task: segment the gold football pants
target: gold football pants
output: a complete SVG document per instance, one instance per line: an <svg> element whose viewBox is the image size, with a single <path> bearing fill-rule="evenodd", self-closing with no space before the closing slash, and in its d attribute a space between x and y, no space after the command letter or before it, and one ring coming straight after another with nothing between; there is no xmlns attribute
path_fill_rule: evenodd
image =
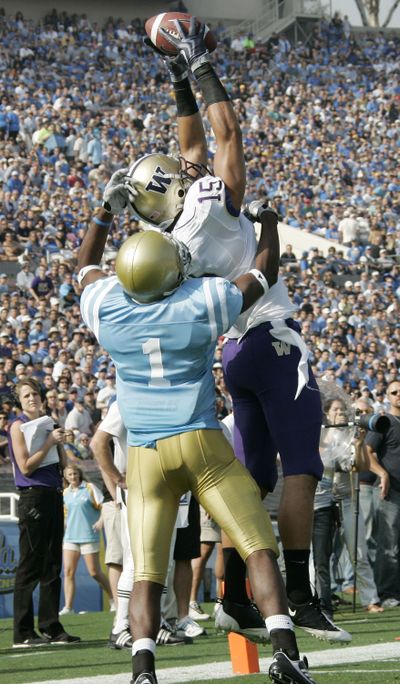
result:
<svg viewBox="0 0 400 684"><path fill-rule="evenodd" d="M228 535L244 560L256 550L271 549L278 555L278 547L269 517L262 504L258 487L246 469L236 458L230 445L221 431L212 429L187 432L157 441L157 450L141 447L128 447L127 483L129 492L128 501L128 518L136 581L145 580L164 584L167 570L170 542L181 495L190 490L203 507Z"/></svg>

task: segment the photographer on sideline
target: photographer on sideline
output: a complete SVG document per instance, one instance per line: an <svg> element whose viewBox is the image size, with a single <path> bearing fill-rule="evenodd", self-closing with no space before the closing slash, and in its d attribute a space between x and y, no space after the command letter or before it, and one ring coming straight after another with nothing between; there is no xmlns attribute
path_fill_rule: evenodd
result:
<svg viewBox="0 0 400 684"><path fill-rule="evenodd" d="M319 384L322 394L325 421L321 434L321 456L325 467L323 481L326 498L331 494L333 502L337 503L337 510L331 505L331 513L321 525L317 508L313 540L317 586L321 584L320 593L326 597L330 591L329 557L332 549L331 536L336 521L338 532L347 548L353 567L355 563L355 518L356 506L353 468L366 459L366 452L364 444L365 430L352 426L332 427L349 423L352 409L345 392L333 383L323 382ZM368 554L365 540L364 519L361 511L358 513L357 568L358 585L361 603L368 612L382 612L372 570L368 560ZM320 498L317 487L316 501ZM339 517L332 518L336 511ZM328 492L331 484L332 490Z"/></svg>
<svg viewBox="0 0 400 684"><path fill-rule="evenodd" d="M388 385L386 394L390 404L390 411L386 414L390 422L390 426L386 433L368 432L366 439L371 471L380 477L381 496L377 513L377 551L375 569L375 577L380 598L383 606L390 608L400 606L400 587L399 582L400 560L399 546L400 538L400 380L394 380Z"/></svg>
<svg viewBox="0 0 400 684"><path fill-rule="evenodd" d="M359 474L360 505L364 516L365 531L365 535L368 552L368 558L372 568L374 568L377 544L376 525L377 512L379 504L379 495L378 476L370 470L370 462L368 448L364 437L362 457L361 462L356 462L357 469ZM356 400L353 406L358 416L365 416L373 414L373 408L369 400L360 398Z"/></svg>

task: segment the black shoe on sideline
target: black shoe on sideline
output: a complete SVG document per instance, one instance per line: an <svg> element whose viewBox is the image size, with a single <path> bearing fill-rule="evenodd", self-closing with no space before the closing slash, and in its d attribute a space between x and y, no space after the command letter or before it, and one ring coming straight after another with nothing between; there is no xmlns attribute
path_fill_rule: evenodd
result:
<svg viewBox="0 0 400 684"><path fill-rule="evenodd" d="M108 641L107 645L111 648L120 650L124 648L131 649L133 644L132 636L129 628L127 628L116 634L111 631Z"/></svg>
<svg viewBox="0 0 400 684"><path fill-rule="evenodd" d="M47 645L49 642L47 638L39 636L36 632L33 632L31 636L27 637L26 639L20 642L16 642L13 644L13 648L33 648Z"/></svg>
<svg viewBox="0 0 400 684"><path fill-rule="evenodd" d="M64 631L55 636L53 636L44 632L42 633L44 638L47 639L48 643L53 644L67 645L68 644L75 644L81 642L81 637L71 635Z"/></svg>
<svg viewBox="0 0 400 684"><path fill-rule="evenodd" d="M178 635L175 630L173 630L170 624L164 619L162 619L161 626L157 635L156 640L156 645L161 646L161 645L170 646L176 646L188 644L193 644L193 639L184 635Z"/></svg>
<svg viewBox="0 0 400 684"><path fill-rule="evenodd" d="M288 598L289 613L295 625L301 628L313 636L320 639L328 641L346 643L351 641L352 637L348 632L334 624L322 610L320 606L319 599L315 596L310 601L303 604L295 604Z"/></svg>
<svg viewBox="0 0 400 684"><path fill-rule="evenodd" d="M215 614L215 628L227 633L232 632L242 635L250 641L263 644L270 642L269 635L264 620L254 604L241 604L225 600L220 602Z"/></svg>
<svg viewBox="0 0 400 684"><path fill-rule="evenodd" d="M272 663L269 669L269 676L272 681L281 684L317 684L308 671L308 664L306 656L301 660L292 661L283 651L278 651L274 654Z"/></svg>

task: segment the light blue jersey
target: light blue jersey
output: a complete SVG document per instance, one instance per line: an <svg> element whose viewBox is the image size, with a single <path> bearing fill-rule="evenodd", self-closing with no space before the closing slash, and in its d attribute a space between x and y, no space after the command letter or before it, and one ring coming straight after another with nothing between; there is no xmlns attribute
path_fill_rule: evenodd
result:
<svg viewBox="0 0 400 684"><path fill-rule="evenodd" d="M83 481L76 490L70 486L65 489L63 493L64 503L64 510L66 518L66 525L64 537L64 541L75 543L96 543L100 541L100 537L99 532L94 530L93 526L98 520L100 516L101 501L103 497L100 491L91 483Z"/></svg>
<svg viewBox="0 0 400 684"><path fill-rule="evenodd" d="M128 431L128 446L154 446L155 441L181 432L207 428L220 428L215 413L215 384L211 370L217 338L228 330L239 314L242 306L242 293L236 286L221 278L196 278L187 280L170 296L158 302L147 305L135 303L123 290L117 278L113 277L99 280L85 288L81 298L81 312L86 325L92 330L100 344L108 351L116 366L118 403L124 423Z"/></svg>

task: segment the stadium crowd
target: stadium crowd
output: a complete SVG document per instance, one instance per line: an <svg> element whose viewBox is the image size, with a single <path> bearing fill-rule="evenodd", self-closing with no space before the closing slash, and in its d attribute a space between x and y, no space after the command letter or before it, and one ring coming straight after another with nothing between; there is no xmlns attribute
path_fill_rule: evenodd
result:
<svg viewBox="0 0 400 684"><path fill-rule="evenodd" d="M0 385L1 409L8 422L14 415L12 384L25 375L37 377L49 395L51 409L62 423L75 430L78 452L85 455L84 436L92 434L113 391L114 369L107 354L97 345L82 323L79 311L80 291L74 275L77 251L93 211L101 204L102 192L111 174L133 158L156 149L165 153L177 153L173 92L159 59L142 44L142 20L109 19L103 27L81 16L54 11L38 23L24 19L21 13L0 16L0 262L14 262L19 271L15 277L0 273ZM220 42L214 56L235 106L243 132L248 178L246 201L268 195L288 225L335 242L325 257L315 248L296 257L288 244L280 262L292 297L299 306L298 316L316 375L334 378L350 395L370 398L375 411L382 409L385 386L397 376L400 363L399 272L400 237L397 168L399 95L398 38L377 33L354 37L340 26L322 20L309 42L293 46L282 36L273 35L268 44L260 46L247 38L230 41L215 27ZM117 220L107 246L105 269L112 271L115 253L126 237L141 228L137 220L128 213ZM215 367L218 412L222 418L231 408L219 367L219 350ZM212 135L208 128L209 146L213 150Z"/></svg>

